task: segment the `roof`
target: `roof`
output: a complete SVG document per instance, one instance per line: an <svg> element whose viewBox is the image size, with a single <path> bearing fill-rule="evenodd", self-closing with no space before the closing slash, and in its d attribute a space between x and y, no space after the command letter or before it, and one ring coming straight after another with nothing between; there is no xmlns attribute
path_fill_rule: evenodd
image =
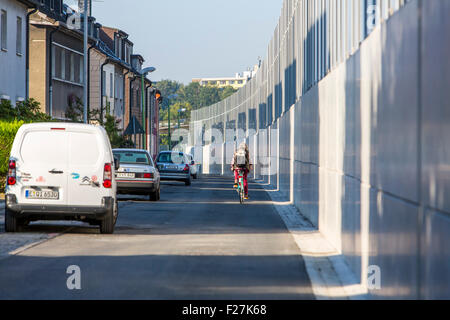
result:
<svg viewBox="0 0 450 320"><path fill-rule="evenodd" d="M141 60L143 62L145 62L145 60L142 55L138 54L134 54L130 56L133 58L137 58Z"/></svg>
<svg viewBox="0 0 450 320"><path fill-rule="evenodd" d="M107 29L119 34L122 36L127 37L129 36L129 34L117 28L105 26L102 26L103 29Z"/></svg>

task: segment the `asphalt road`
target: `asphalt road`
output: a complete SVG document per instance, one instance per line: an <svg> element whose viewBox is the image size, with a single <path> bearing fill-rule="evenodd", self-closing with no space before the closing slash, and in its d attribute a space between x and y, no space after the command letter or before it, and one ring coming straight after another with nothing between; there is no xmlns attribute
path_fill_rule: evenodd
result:
<svg viewBox="0 0 450 320"><path fill-rule="evenodd" d="M161 194L161 202L153 203L140 197L126 196L120 204L119 220L114 235L100 235L97 228L88 225L66 226L49 222L29 225L22 236L33 234L46 235L61 234L15 255L0 259L0 299L257 299L313 299L312 289L303 260L293 238L271 203L268 194L257 184L250 183L251 200L240 206L236 192L232 190L232 180L220 177L208 177L194 182L190 188L181 183L163 183ZM66 283L69 276L66 271L70 265L80 266L81 274L81 290L69 290Z"/></svg>

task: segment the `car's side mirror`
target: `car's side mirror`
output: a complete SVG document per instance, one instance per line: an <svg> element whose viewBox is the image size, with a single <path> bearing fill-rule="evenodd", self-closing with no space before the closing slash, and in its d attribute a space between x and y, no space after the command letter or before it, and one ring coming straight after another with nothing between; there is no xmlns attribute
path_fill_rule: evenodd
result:
<svg viewBox="0 0 450 320"><path fill-rule="evenodd" d="M114 158L114 164L116 172L118 169L119 171L120 165L120 160L118 158Z"/></svg>
<svg viewBox="0 0 450 320"><path fill-rule="evenodd" d="M190 165L191 163L191 165L195 165L195 161L191 161Z"/></svg>

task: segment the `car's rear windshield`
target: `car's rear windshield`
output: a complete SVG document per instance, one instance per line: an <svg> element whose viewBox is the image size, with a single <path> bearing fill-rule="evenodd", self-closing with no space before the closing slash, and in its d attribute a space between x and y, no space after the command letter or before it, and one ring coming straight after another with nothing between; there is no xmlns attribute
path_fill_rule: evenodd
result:
<svg viewBox="0 0 450 320"><path fill-rule="evenodd" d="M123 151L113 151L114 156L119 159L120 163L127 164L136 164L151 165L150 159L149 158L147 154L143 152Z"/></svg>
<svg viewBox="0 0 450 320"><path fill-rule="evenodd" d="M168 163L181 164L185 163L184 155L185 154L176 152L168 153L170 152L167 152L159 154L157 162L162 163Z"/></svg>

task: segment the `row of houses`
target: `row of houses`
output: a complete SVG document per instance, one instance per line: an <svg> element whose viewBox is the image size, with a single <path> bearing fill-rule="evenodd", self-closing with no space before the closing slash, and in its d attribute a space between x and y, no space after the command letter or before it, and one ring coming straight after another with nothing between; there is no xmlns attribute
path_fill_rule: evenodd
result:
<svg viewBox="0 0 450 320"><path fill-rule="evenodd" d="M59 120L68 120L68 112L83 104L84 73L83 32L83 15L79 15L75 10L64 4L63 0L0 0L0 30L1 34L0 53L0 100L10 100L13 105L28 98L32 98L40 102L42 111ZM154 155L158 154L159 136L159 104L162 98L160 93L142 72L145 61L142 55L135 54L133 49L134 45L126 31L101 25L89 13L88 26L89 42L88 57L88 108L90 112L96 111L103 120L107 114L114 115L119 121L119 129L126 134L133 133L132 138L138 148L146 148ZM143 132L147 135L145 140Z"/></svg>

